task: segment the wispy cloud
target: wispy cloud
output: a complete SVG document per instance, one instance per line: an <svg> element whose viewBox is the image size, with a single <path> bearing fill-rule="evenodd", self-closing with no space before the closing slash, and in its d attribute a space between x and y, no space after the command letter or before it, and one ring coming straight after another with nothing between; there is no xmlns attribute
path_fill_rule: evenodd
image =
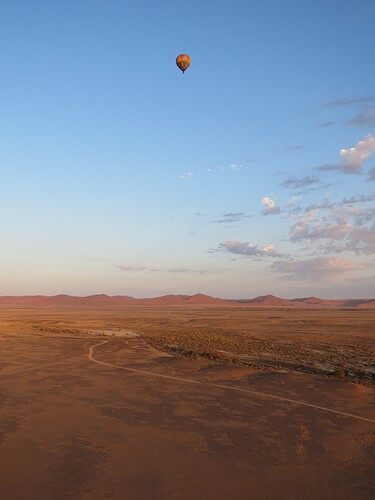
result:
<svg viewBox="0 0 375 500"><path fill-rule="evenodd" d="M302 198L302 196L298 194L291 197L289 201L287 203L288 206L294 205L300 202Z"/></svg>
<svg viewBox="0 0 375 500"><path fill-rule="evenodd" d="M286 275L288 279L299 280L327 280L335 279L366 267L366 266L341 257L318 257L313 259L303 260L299 260L293 259L285 261L278 261L272 264L272 268L278 273Z"/></svg>
<svg viewBox="0 0 375 500"><path fill-rule="evenodd" d="M186 181L190 180L193 176L194 175L193 172L189 171L177 177L180 179Z"/></svg>
<svg viewBox="0 0 375 500"><path fill-rule="evenodd" d="M242 166L241 164L235 164L233 163L229 165L229 168L233 171L235 171L243 167Z"/></svg>
<svg viewBox="0 0 375 500"><path fill-rule="evenodd" d="M298 220L290 227L289 238L291 242L303 242L313 249L313 254L325 254L340 253L346 251L369 255L375 253L375 206L359 206L375 200L375 195L359 195L345 198L337 202L330 202L324 199L319 203L310 205L303 210L290 210L291 215L298 214Z"/></svg>
<svg viewBox="0 0 375 500"><path fill-rule="evenodd" d="M326 103L325 107L327 108L331 108L342 107L360 104L367 104L371 103L375 101L375 97L373 96L364 96L366 97L362 97L347 99L343 99L333 100Z"/></svg>
<svg viewBox="0 0 375 500"><path fill-rule="evenodd" d="M280 207L277 206L275 201L269 197L264 197L261 202L261 204L264 208L262 211L262 215L275 215L280 214L281 210Z"/></svg>
<svg viewBox="0 0 375 500"><path fill-rule="evenodd" d="M341 157L341 163L335 164L328 164L318 167L318 170L327 171L331 170L338 171L347 174L360 174L362 165L370 156L375 149L375 138L372 134L368 134L363 140L358 142L355 146L349 149L341 149L339 153Z"/></svg>
<svg viewBox="0 0 375 500"><path fill-rule="evenodd" d="M347 250L355 252L357 254L363 253L367 255L375 254L375 224L371 227L367 227L363 226L354 227L350 233L348 239L345 243L343 250Z"/></svg>
<svg viewBox="0 0 375 500"><path fill-rule="evenodd" d="M375 167L372 167L368 172L368 179L366 180L371 181L375 181Z"/></svg>
<svg viewBox="0 0 375 500"><path fill-rule="evenodd" d="M336 202L331 202L326 198L319 202L320 203L311 204L304 208L304 213L306 213L317 210L329 210L345 206L351 206L356 204L367 203L375 201L375 195L370 195L354 195L350 197L345 197L341 200Z"/></svg>
<svg viewBox="0 0 375 500"><path fill-rule="evenodd" d="M336 123L333 121L325 121L327 122L323 122L319 124L318 124L316 128L328 128L334 125Z"/></svg>
<svg viewBox="0 0 375 500"><path fill-rule="evenodd" d="M353 227L345 236L345 238L338 240L331 240L324 244L319 245L316 253L321 254L326 254L348 252L353 252L356 254L373 255L375 252L375 224L372 227L360 226Z"/></svg>
<svg viewBox="0 0 375 500"><path fill-rule="evenodd" d="M281 257L285 254L277 253L275 247L271 244L266 244L261 247L249 242L231 241L227 241L220 244L218 250L244 256L253 257Z"/></svg>
<svg viewBox="0 0 375 500"><path fill-rule="evenodd" d="M363 208L356 210L354 214L353 215L355 222L356 226L362 226L367 224L368 223L375 222L375 206L364 208Z"/></svg>
<svg viewBox="0 0 375 500"><path fill-rule="evenodd" d="M344 197L339 203L338 201L338 205L351 205L361 203L366 203L370 202L375 201L375 194L370 194L372 195L359 195L348 197L350 198Z"/></svg>
<svg viewBox="0 0 375 500"><path fill-rule="evenodd" d="M245 218L247 218L252 217L252 216L243 212L237 212L239 213L231 212L223 214L221 219L212 221L213 224L219 224L232 223L239 222Z"/></svg>
<svg viewBox="0 0 375 500"><path fill-rule="evenodd" d="M145 271L154 272L160 272L190 274L197 274L201 275L210 274L216 274L221 272L225 270L224 268L216 269L195 269L183 267L161 268L154 268L146 266L136 265L130 265L124 264L126 265L119 265L118 269L129 272L141 272Z"/></svg>
<svg viewBox="0 0 375 500"><path fill-rule="evenodd" d="M371 106L357 114L351 119L347 122L347 125L351 126L364 127L375 127L375 106Z"/></svg>
<svg viewBox="0 0 375 500"><path fill-rule="evenodd" d="M304 240L331 239L341 239L347 235L352 228L352 225L344 222L334 224L330 223L320 223L312 224L303 220L292 225L289 235L290 240L294 242Z"/></svg>
<svg viewBox="0 0 375 500"><path fill-rule="evenodd" d="M239 170L243 168L243 165L238 163L231 163L231 164L224 166L219 166L211 167L207 168L207 171L211 173L216 173L214 172L220 171L222 172L230 170L231 171L235 171Z"/></svg>
<svg viewBox="0 0 375 500"><path fill-rule="evenodd" d="M233 218L246 216L246 214L242 212L228 212L223 214L223 217Z"/></svg>
<svg viewBox="0 0 375 500"><path fill-rule="evenodd" d="M305 146L303 145L295 145L290 147L285 151L288 152L293 152L300 151L305 149Z"/></svg>
<svg viewBox="0 0 375 500"><path fill-rule="evenodd" d="M211 174L215 174L219 172L227 172L229 171L234 172L239 170L243 168L243 165L239 163L231 163L224 166L220 165L221 166L214 166L202 169L203 170L197 169L193 169L183 173L183 174L178 176L178 178L184 181L188 181L194 176L197 178L207 173Z"/></svg>
<svg viewBox="0 0 375 500"><path fill-rule="evenodd" d="M216 274L224 270L225 269L209 269L211 270L205 269L193 269L181 267L178 267L174 268L169 268L164 271L171 273L193 274L205 275L208 274Z"/></svg>
<svg viewBox="0 0 375 500"><path fill-rule="evenodd" d="M148 268L144 266L136 265L132 265L124 264L117 267L120 268L118 269L125 271L129 271L133 272L134 271L138 272L147 270Z"/></svg>
<svg viewBox="0 0 375 500"><path fill-rule="evenodd" d="M320 180L316 177L310 176L307 176L299 178L297 177L292 177L287 179L280 183L280 187L281 186L285 188L294 190L297 189L309 187L315 185L320 184Z"/></svg>

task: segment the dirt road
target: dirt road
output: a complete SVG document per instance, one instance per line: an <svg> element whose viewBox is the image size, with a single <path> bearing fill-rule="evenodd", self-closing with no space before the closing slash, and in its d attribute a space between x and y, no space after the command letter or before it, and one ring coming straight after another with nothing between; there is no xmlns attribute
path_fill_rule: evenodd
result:
<svg viewBox="0 0 375 500"><path fill-rule="evenodd" d="M375 459L375 428L372 422L351 418L356 416L374 420L374 388L346 382L288 373L261 373L242 367L220 365L203 360L175 358L161 353L137 340L112 341L95 347L90 356L103 364L93 363L87 356L93 339L63 339L39 336L1 334L0 339L0 497L8 500L81 499L222 499L226 498L251 499L364 499L373 497L375 483L372 472ZM121 369L114 369L112 364L159 375L152 377ZM320 408L294 404L301 401ZM256 394L271 395L275 398L256 397ZM336 414L322 409L333 409Z"/></svg>

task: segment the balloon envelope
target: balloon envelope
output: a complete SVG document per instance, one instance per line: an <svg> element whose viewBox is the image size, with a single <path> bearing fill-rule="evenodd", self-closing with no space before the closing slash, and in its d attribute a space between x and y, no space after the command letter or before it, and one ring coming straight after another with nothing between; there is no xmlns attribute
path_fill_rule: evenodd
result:
<svg viewBox="0 0 375 500"><path fill-rule="evenodd" d="M191 61L190 57L186 54L179 54L176 59L176 63L180 70L184 73L189 66L191 62Z"/></svg>

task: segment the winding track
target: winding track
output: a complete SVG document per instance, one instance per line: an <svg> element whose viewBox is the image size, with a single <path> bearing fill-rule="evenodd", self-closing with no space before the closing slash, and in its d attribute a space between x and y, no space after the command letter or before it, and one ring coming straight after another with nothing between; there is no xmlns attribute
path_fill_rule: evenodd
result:
<svg viewBox="0 0 375 500"><path fill-rule="evenodd" d="M136 373L143 375L151 376L186 383L206 386L246 393L251 394L266 399L287 402L291 404L308 407L327 412L332 413L375 424L375 420L344 412L302 401L295 400L283 397L238 387L225 385L178 377L150 372L143 370L116 365L99 360L94 357L94 349L99 346L111 342L107 340L105 340L89 347L88 359L93 362L104 366Z"/></svg>

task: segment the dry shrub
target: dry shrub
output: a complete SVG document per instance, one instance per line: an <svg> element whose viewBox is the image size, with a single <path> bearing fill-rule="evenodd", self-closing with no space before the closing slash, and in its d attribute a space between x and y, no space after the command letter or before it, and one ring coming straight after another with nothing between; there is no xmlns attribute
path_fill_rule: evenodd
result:
<svg viewBox="0 0 375 500"><path fill-rule="evenodd" d="M339 369L335 370L333 374L334 374L334 376L340 379L344 379L346 376L346 371L342 369Z"/></svg>

